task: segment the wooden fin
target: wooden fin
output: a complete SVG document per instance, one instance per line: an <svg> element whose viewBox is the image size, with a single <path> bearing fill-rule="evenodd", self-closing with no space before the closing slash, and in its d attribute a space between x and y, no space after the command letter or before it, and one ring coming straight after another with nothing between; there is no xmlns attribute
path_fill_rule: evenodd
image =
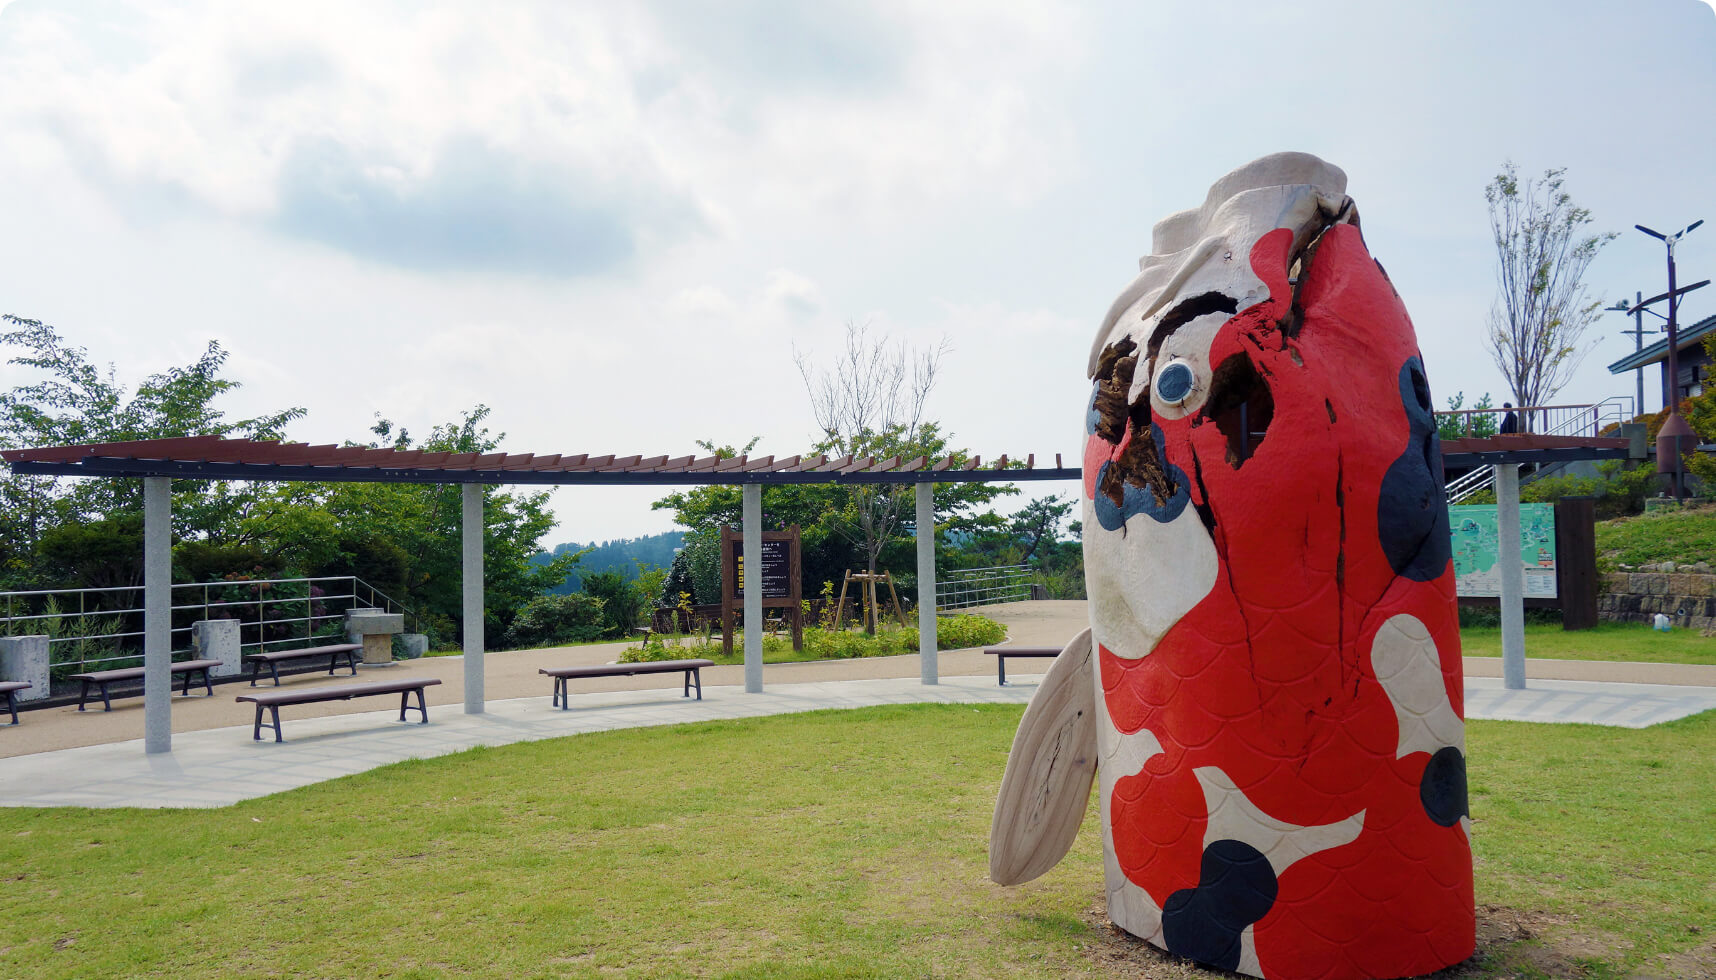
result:
<svg viewBox="0 0 1716 980"><path fill-rule="evenodd" d="M1071 847L1086 812L1097 765L1096 714L1090 629L1086 629L1074 638L1054 660L1025 711L1014 740L997 799L990 836L990 878L1000 885L1016 885L1035 879L1056 865Z"/></svg>

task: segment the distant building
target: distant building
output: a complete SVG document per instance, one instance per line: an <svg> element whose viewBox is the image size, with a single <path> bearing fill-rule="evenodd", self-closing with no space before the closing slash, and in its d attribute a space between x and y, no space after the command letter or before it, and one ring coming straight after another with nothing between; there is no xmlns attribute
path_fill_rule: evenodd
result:
<svg viewBox="0 0 1716 980"><path fill-rule="evenodd" d="M1709 316L1695 323L1677 328L1678 353L1677 364L1679 378L1673 379L1674 402L1702 394L1711 383L1712 360L1701 344L1703 337L1716 330L1716 316ZM1667 361L1668 340L1664 338L1607 366L1611 374L1620 374L1654 364L1661 364L1661 393L1667 406L1671 389ZM1637 408L1642 414L1644 405Z"/></svg>

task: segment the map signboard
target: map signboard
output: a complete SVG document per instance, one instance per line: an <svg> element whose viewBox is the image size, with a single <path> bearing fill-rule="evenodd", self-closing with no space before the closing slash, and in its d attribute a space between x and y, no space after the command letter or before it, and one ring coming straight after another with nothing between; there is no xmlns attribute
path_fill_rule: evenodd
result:
<svg viewBox="0 0 1716 980"><path fill-rule="evenodd" d="M1500 595L1500 569L1498 557L1506 551L1499 542L1496 505L1459 505L1449 507L1457 595L1474 597L1495 597ZM1521 538L1517 552L1524 571L1524 598L1556 598L1557 594L1554 504L1528 504L1519 505Z"/></svg>

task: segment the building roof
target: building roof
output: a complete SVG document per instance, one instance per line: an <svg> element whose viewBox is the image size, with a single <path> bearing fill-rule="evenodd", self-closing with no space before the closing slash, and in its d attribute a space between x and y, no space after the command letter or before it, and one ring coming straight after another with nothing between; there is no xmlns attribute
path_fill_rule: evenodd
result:
<svg viewBox="0 0 1716 980"><path fill-rule="evenodd" d="M1618 374L1652 364L1666 359L1668 343L1666 336L1660 340L1612 363L1607 367L1611 374ZM1678 348L1682 350L1700 341L1704 335L1716 329L1716 314L1689 325L1676 328Z"/></svg>
<svg viewBox="0 0 1716 980"><path fill-rule="evenodd" d="M0 454L17 474L120 477L158 476L221 480L438 483L656 485L775 483L832 483L1003 482L1080 479L1080 469L1063 467L1057 454L1054 468L1036 468L1034 454L1019 462L1004 455L986 468L978 456L967 460L807 456L721 457L563 454L455 453L266 441L200 436L138 441L8 450Z"/></svg>

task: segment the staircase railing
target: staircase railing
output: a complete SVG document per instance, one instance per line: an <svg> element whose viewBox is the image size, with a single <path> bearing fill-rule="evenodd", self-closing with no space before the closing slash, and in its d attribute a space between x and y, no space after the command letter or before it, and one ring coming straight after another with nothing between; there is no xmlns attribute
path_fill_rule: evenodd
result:
<svg viewBox="0 0 1716 980"><path fill-rule="evenodd" d="M1439 421L1449 418L1460 418L1460 431L1468 434L1473 431L1475 416L1500 416L1512 412L1517 414L1522 430L1547 435L1597 437L1607 429L1630 421L1636 414L1632 396L1615 396L1596 403L1581 405L1545 406L1464 410L1435 413ZM1493 467L1479 466L1448 482L1445 487L1449 504L1455 504L1492 486L1494 478ZM1493 428L1499 429L1499 419Z"/></svg>

